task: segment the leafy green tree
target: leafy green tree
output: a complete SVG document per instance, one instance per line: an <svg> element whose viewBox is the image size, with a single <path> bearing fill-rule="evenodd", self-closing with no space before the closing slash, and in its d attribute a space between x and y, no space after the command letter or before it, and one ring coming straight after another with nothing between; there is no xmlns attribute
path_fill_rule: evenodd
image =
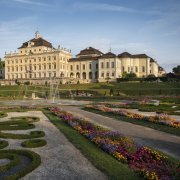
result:
<svg viewBox="0 0 180 180"><path fill-rule="evenodd" d="M122 75L123 78L136 78L138 76L136 74L132 72L130 73L124 72Z"/></svg>
<svg viewBox="0 0 180 180"><path fill-rule="evenodd" d="M173 68L173 72L176 74L180 74L180 65L178 65L178 66Z"/></svg>

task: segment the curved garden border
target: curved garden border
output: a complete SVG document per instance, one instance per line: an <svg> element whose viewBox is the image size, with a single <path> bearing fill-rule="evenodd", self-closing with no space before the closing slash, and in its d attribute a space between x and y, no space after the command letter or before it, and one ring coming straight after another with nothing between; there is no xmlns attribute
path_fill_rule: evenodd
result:
<svg viewBox="0 0 180 180"><path fill-rule="evenodd" d="M0 149L2 149L8 146L9 145L8 142L9 141L1 140L0 141Z"/></svg>
<svg viewBox="0 0 180 180"><path fill-rule="evenodd" d="M22 147L29 148L35 148L45 146L47 143L47 141L43 139L32 139L25 141L21 143Z"/></svg>
<svg viewBox="0 0 180 180"><path fill-rule="evenodd" d="M1 166L0 167L0 180L1 178L10 179L17 179L24 176L28 173L32 171L38 167L41 163L41 159L39 155L34 152L27 150L1 150L0 153L0 157L1 159L6 158L11 160L11 162L5 165ZM27 166L23 168L19 167L19 170L17 170L16 166L21 166L21 160L23 156L24 156L30 160L30 162L27 162ZM14 168L16 169L13 169Z"/></svg>

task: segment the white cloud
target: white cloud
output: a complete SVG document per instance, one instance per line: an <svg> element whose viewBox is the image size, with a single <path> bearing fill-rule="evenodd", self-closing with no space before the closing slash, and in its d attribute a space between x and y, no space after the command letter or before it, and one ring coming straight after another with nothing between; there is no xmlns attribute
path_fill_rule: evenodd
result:
<svg viewBox="0 0 180 180"><path fill-rule="evenodd" d="M18 3L20 3L32 5L45 6L47 6L47 4L36 1L28 0L11 0Z"/></svg>
<svg viewBox="0 0 180 180"><path fill-rule="evenodd" d="M115 12L132 13L148 14L151 15L158 15L162 14L162 12L154 10L144 11L135 9L122 6L118 5L114 5L102 3L103 4L99 3L75 3L74 6L74 8L82 10L92 11L96 10L97 11L106 11Z"/></svg>
<svg viewBox="0 0 180 180"><path fill-rule="evenodd" d="M32 16L33 17L25 17L14 20L8 21L0 21L0 57L3 57L5 51L7 52L16 50L21 44L23 42L27 40L28 40L29 37L32 37L32 31L36 32L34 31L36 30L35 28L32 24L36 21L36 17Z"/></svg>

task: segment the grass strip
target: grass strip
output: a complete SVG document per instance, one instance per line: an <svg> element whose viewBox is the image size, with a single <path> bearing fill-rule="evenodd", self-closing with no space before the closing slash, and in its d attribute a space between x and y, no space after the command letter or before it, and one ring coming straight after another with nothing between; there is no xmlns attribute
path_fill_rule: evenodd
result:
<svg viewBox="0 0 180 180"><path fill-rule="evenodd" d="M115 118L113 119L118 120L133 123L131 124L135 124L147 127L160 131L161 131L172 134L178 136L180 136L180 130L179 128L175 128L161 124L158 124L151 122L143 120L137 120L130 118L126 117L111 113L112 112L103 112L99 110L89 108L85 107L86 108L82 108L83 110L94 113L98 114L112 118Z"/></svg>
<svg viewBox="0 0 180 180"><path fill-rule="evenodd" d="M43 139L32 139L25 141L21 143L22 147L29 148L35 148L45 146L47 143L47 141Z"/></svg>
<svg viewBox="0 0 180 180"><path fill-rule="evenodd" d="M67 138L76 148L80 150L83 155L98 169L105 173L109 178L110 179L124 179L128 180L134 179L132 180L141 179L131 170L130 170L128 166L119 162L114 158L108 154L103 151L76 131L63 122L62 120L49 111L47 110L43 110L44 113L54 125L58 126L57 127Z"/></svg>

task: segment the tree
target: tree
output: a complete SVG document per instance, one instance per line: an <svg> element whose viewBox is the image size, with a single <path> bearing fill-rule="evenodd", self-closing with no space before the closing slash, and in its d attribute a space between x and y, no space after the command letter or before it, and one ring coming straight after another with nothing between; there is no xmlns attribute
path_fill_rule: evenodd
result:
<svg viewBox="0 0 180 180"><path fill-rule="evenodd" d="M178 65L178 66L173 68L173 72L176 74L180 74L180 65Z"/></svg>
<svg viewBox="0 0 180 180"><path fill-rule="evenodd" d="M138 76L136 74L132 72L130 73L124 72L122 75L123 78L136 78Z"/></svg>

